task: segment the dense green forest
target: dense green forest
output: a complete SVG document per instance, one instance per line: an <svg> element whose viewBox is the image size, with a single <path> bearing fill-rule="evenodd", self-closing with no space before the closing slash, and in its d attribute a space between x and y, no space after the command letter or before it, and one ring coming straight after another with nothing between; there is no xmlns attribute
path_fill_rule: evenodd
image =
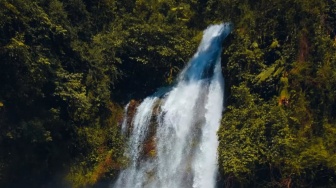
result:
<svg viewBox="0 0 336 188"><path fill-rule="evenodd" d="M317 187L336 186L336 0L184 0L180 1L132 0L119 1L115 0L0 0L0 187L84 187L103 182L112 182L120 170L127 166L127 160L123 155L126 139L119 133L123 114L123 106L130 100L139 101L159 87L171 84L178 73L196 50L204 29L210 24L231 21L235 28L223 45L222 64L226 88L225 107L221 127L218 133L220 144L218 149L221 187Z"/></svg>

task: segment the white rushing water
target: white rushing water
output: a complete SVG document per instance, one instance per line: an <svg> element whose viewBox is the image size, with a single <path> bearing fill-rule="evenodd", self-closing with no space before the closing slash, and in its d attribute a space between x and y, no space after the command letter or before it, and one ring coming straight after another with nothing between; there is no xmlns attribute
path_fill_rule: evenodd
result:
<svg viewBox="0 0 336 188"><path fill-rule="evenodd" d="M231 30L230 24L221 24L208 27L204 32L202 41L197 51L184 70L180 74L177 84L168 92L162 95L156 94L147 98L138 106L131 125L127 125L127 119L123 121L122 131L126 133L126 129L130 129L129 143L129 147L126 154L129 159L129 167L120 173L119 177L112 187L123 188L182 188L186 187L203 188L212 188L216 186L217 163L217 153L218 141L216 133L219 127L223 109L224 87L224 82L221 69L221 61L220 56L222 49L222 42ZM126 113L125 111L125 118L129 118ZM128 105L125 108L127 111Z"/></svg>
<svg viewBox="0 0 336 188"><path fill-rule="evenodd" d="M128 118L128 114L127 116L128 112L128 108L130 104L129 102L125 107L124 110L124 116L122 124L121 129L122 134L126 134L127 124Z"/></svg>

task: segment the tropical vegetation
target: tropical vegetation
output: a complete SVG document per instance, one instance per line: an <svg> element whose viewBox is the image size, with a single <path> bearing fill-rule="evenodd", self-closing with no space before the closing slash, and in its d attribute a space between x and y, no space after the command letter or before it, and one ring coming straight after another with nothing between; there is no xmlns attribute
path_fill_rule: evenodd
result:
<svg viewBox="0 0 336 188"><path fill-rule="evenodd" d="M222 65L226 87L225 110L218 135L219 141L218 156L220 172L218 179L220 187L325 187L336 186L336 0L255 0L184 0L180 1L172 0L161 1L153 0L96 0L0 0L0 187L60 187L64 186L79 187L90 187L102 182L112 182L120 170L127 166L127 160L123 155L127 139L119 132L123 114L123 106L131 100L139 101L159 87L173 83L176 76L196 50L204 29L211 23L232 22L235 28L223 44Z"/></svg>

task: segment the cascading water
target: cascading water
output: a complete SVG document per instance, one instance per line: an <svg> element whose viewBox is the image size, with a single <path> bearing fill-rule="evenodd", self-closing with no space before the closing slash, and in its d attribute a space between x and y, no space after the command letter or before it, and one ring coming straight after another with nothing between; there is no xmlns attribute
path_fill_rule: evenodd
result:
<svg viewBox="0 0 336 188"><path fill-rule="evenodd" d="M221 116L223 110L224 84L223 77L221 71L221 59L222 43L231 30L231 25L228 23L208 27L204 32L202 41L197 51L184 70L180 74L176 85L168 92L159 92L145 99L138 107L132 121L131 125L127 125L127 120L123 121L122 130L125 134L129 129L129 147L126 154L130 160L129 167L121 172L113 187L122 188L181 188L185 187L204 188L208 188L215 187L216 183L217 165L217 150L218 142L216 133L220 124ZM148 155L145 145L154 145Z"/></svg>

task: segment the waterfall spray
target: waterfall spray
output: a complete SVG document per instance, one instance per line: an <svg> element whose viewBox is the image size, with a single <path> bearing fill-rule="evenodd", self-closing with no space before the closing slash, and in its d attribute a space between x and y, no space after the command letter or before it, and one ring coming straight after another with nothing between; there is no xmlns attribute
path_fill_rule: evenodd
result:
<svg viewBox="0 0 336 188"><path fill-rule="evenodd" d="M222 42L231 31L231 26L228 22L224 24L214 25L209 27L204 31L202 41L196 52L179 76L176 85L169 91L165 93L155 94L145 99L138 107L131 125L126 126L127 120L123 121L122 128L124 133L129 126L132 130L129 139L129 147L126 154L129 159L129 164L128 168L122 171L113 186L119 188L181 188L185 187L204 188L208 188L215 187L216 183L217 165L217 153L218 141L216 133L219 127L223 109L224 87L224 81L221 70L221 60ZM144 146L147 142L156 146L150 154L146 154Z"/></svg>

